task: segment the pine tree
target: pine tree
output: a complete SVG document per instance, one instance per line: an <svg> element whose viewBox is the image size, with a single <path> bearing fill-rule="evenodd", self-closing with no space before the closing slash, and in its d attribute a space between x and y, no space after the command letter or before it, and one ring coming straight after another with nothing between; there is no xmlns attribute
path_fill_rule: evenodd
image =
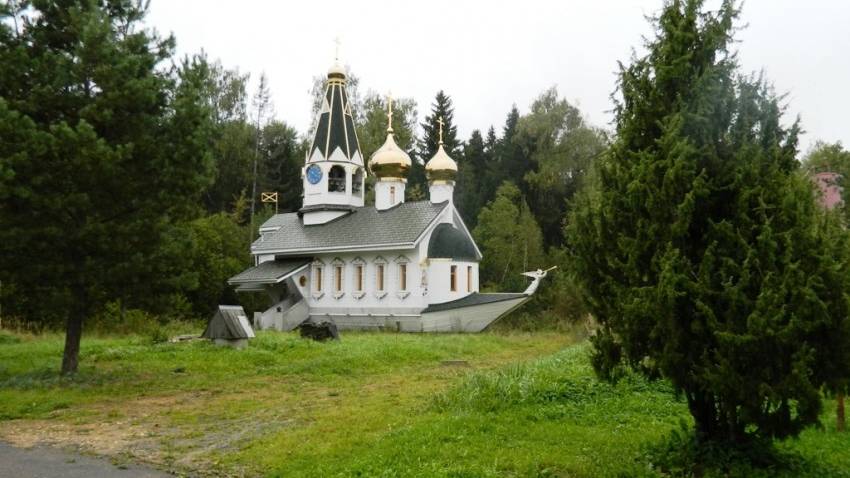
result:
<svg viewBox="0 0 850 478"><path fill-rule="evenodd" d="M593 365L601 377L613 378L623 363L649 376L667 378L687 401L699 440L741 442L757 437L778 438L795 435L819 418L822 386L846 378L847 309L846 260L836 253L834 222L816 206L810 181L801 175L795 158L798 126L781 126L783 108L763 79L739 76L735 56L729 49L738 11L732 1L724 1L717 12L704 12L702 0L671 0L655 21L656 33L646 44L646 55L621 68L619 87L622 100L616 107L616 141L597 165L598 181L579 196L569 222L568 238L573 264L589 306L600 327L594 339Z"/></svg>
<svg viewBox="0 0 850 478"><path fill-rule="evenodd" d="M462 163L463 167L459 168L455 198L456 206L468 227L474 228L477 221L477 217L484 203L483 198L482 184L487 161L484 140L479 130L474 130L469 139L463 147Z"/></svg>
<svg viewBox="0 0 850 478"><path fill-rule="evenodd" d="M87 1L28 4L17 32L0 16L0 61L4 65L0 80L0 222L0 270L19 292L6 310L38 321L65 318L66 335L62 372L76 372L84 319L99 309L108 300L142 293L158 278L151 259L169 222L196 214L199 195L212 178L210 149L213 114L203 96L202 78L197 64L187 59L178 69L160 69L160 63L173 58L174 38L160 38L140 25L146 9L134 0L114 0L106 4Z"/></svg>
<svg viewBox="0 0 850 478"><path fill-rule="evenodd" d="M278 192L278 208L279 212L288 211L294 211L300 208L303 189L303 184L301 178L301 169L303 164L305 148L298 138L298 132L292 127L281 121L271 121L263 129L261 133L260 161L258 181L260 192Z"/></svg>

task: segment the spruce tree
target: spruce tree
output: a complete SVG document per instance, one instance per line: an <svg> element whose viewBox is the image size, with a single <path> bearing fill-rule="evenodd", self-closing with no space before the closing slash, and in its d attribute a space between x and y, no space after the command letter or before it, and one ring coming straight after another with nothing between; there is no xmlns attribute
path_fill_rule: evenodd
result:
<svg viewBox="0 0 850 478"><path fill-rule="evenodd" d="M477 220L477 216L484 203L484 191L482 191L483 179L487 161L484 140L479 130L474 130L469 139L463 147L463 157L462 161L463 167L459 169L455 194L456 198L456 206L468 227L474 228Z"/></svg>
<svg viewBox="0 0 850 478"><path fill-rule="evenodd" d="M34 319L65 318L66 336L62 372L76 372L84 319L110 300L144 293L158 277L151 258L159 246L163 231L175 220L196 214L201 191L210 181L212 112L202 95L202 77L196 64L188 60L179 68L160 67L173 56L174 38L160 38L140 25L146 11L142 3L128 0L82 1L34 2L19 14L19 30L13 30L7 20L8 11L0 11L0 104L0 251L0 273L19 291L7 310L17 315Z"/></svg>
<svg viewBox="0 0 850 478"><path fill-rule="evenodd" d="M621 68L616 113L616 141L596 166L597 182L578 197L567 231L572 262L588 304L600 327L594 339L593 365L601 377L613 378L623 363L651 377L665 377L686 400L700 440L743 442L755 437L778 438L795 435L805 426L816 423L821 409L821 387L846 377L847 307L845 280L846 260L835 253L834 222L816 206L810 181L801 174L795 158L798 126L783 127L781 102L761 77L740 77L731 42L738 11L732 1L724 1L717 12L705 12L702 0L670 0L654 23L657 31L646 43L647 54Z"/></svg>

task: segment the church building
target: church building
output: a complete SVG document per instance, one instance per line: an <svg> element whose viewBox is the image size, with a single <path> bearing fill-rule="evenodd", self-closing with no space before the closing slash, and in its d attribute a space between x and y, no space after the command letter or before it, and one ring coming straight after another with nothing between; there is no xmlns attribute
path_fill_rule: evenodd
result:
<svg viewBox="0 0 850 478"><path fill-rule="evenodd" d="M405 202L406 177L412 165L411 158L394 142L391 99L388 112L389 124L385 143L366 162L358 141L346 85L346 73L338 64L328 71L326 88L313 139L302 173L304 186L303 205L298 212L277 214L260 226L260 237L250 246L255 265L228 280L240 292L263 292L270 296L274 305L262 313L255 313L254 326L263 329L291 330L306 320L334 322L339 329L385 329L409 332L478 332L528 299L546 272L528 273L534 280L524 293L479 293L479 262L483 256L452 202L458 166L443 148L441 131L438 152L425 163L430 195L426 201ZM374 204L364 204L366 174L375 175Z"/></svg>

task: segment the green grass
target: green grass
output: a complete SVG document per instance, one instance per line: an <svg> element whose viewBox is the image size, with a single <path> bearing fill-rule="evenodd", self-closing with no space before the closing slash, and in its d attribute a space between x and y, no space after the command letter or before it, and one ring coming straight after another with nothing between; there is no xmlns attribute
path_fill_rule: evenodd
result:
<svg viewBox="0 0 850 478"><path fill-rule="evenodd" d="M758 469L730 458L713 467L693 460L678 429L689 424L686 408L665 383L628 375L616 385L596 381L589 366L587 344L571 346L572 338L559 334L410 335L373 333L345 334L340 343L314 343L291 334L263 333L243 351L215 347L206 342L152 344L144 337L86 339L83 344L80 374L70 379L57 376L62 344L61 336L0 336L0 420L0 439L18 439L33 435L69 445L85 436L90 450L122 460L143 461L174 470L193 470L216 475L323 476L523 477L668 476L850 476L850 435L832 432L834 415L824 414L824 428L808 430L799 438L778 445L774 464ZM468 362L469 367L444 364L447 360Z"/></svg>

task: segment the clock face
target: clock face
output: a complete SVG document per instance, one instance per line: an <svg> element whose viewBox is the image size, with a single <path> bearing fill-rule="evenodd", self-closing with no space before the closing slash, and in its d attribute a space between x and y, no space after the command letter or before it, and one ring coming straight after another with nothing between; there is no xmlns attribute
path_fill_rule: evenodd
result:
<svg viewBox="0 0 850 478"><path fill-rule="evenodd" d="M323 174L321 168L315 164L308 167L306 174L308 181L312 184L317 184L321 179Z"/></svg>

